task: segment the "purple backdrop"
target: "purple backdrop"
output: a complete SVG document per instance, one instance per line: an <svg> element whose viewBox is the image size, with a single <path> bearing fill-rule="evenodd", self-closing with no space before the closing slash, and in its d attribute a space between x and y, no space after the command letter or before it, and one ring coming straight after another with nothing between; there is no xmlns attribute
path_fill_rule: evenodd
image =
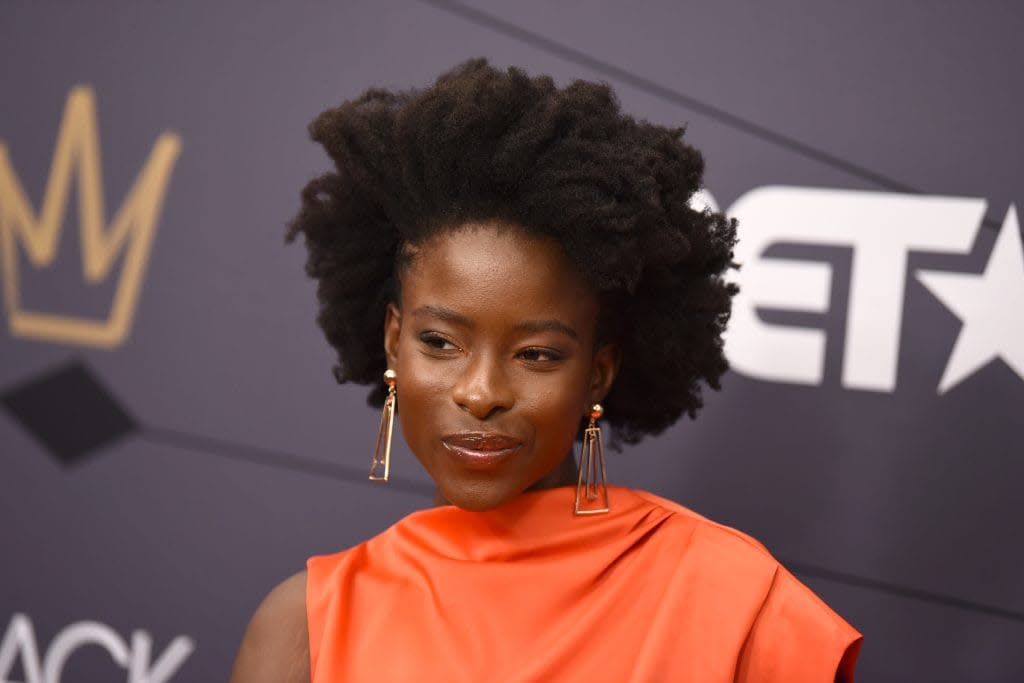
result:
<svg viewBox="0 0 1024 683"><path fill-rule="evenodd" d="M367 1L342 3L2 3L0 9L0 232L6 327L0 334L0 681L225 680L248 615L271 585L302 567L306 557L357 543L431 500L426 477L404 449L393 466L398 481L384 488L364 481L377 420L360 387L337 387L330 375L331 353L316 328L313 284L302 275L303 250L282 245L283 229L305 180L327 167L304 127L321 110L374 86L419 86L465 58L479 56L556 77L608 80L629 112L662 124L688 123L688 137L708 158L707 183L716 204L740 216L745 292L728 345L736 368L700 417L609 461L611 480L651 490L755 535L867 637L858 673L863 681L1024 681L1024 543L1019 492L1024 466L1019 438L1024 394L1024 252L1012 205L1024 201L1024 100L1019 93L1024 12L1010 3L705 3L473 2ZM43 211L48 191L58 214Z"/></svg>

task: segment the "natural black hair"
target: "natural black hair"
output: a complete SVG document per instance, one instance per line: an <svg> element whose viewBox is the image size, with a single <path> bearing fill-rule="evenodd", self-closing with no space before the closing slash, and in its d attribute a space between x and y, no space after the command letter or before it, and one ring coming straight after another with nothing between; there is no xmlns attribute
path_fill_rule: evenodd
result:
<svg viewBox="0 0 1024 683"><path fill-rule="evenodd" d="M302 192L302 207L288 229L289 241L302 232L309 250L306 272L318 281L319 323L340 359L334 371L339 382L372 383L371 404L381 405L384 393L381 377L386 365L382 339L385 309L398 293L396 266L404 248L469 222L496 221L557 240L601 299L600 335L618 344L623 362L605 403L605 421L628 444L662 431L685 413L693 417L702 405L701 383L717 389L726 365L721 341L736 287L721 278L731 264L736 224L718 213L690 208L689 199L701 187L704 162L699 152L682 141L683 129L655 125L624 115L608 85L578 80L560 90L549 77L530 77L519 69L497 70L480 58L454 68L426 89L398 92L376 89L319 115L310 126L311 137L326 149L336 169L311 181Z"/></svg>

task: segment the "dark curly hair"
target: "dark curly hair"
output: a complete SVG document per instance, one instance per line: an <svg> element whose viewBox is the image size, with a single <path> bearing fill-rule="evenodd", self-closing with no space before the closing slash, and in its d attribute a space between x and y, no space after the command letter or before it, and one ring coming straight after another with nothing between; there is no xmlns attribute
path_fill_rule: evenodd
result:
<svg viewBox="0 0 1024 683"><path fill-rule="evenodd" d="M721 278L732 262L736 223L715 212L694 210L687 202L702 183L703 159L699 152L681 141L683 129L658 126L623 115L609 85L579 80L560 90L549 77L531 78L515 67L501 72L477 58L441 76L430 88L397 93L377 88L319 115L310 126L311 137L326 149L337 169L311 181L302 192L302 208L287 230L289 242L302 232L309 250L306 273L318 280L319 324L340 358L334 371L338 381L374 384L369 403L380 406L384 395L381 377L386 365L382 339L386 304L397 299L403 248L470 221L500 221L558 241L602 300L598 336L618 343L623 358L618 377L604 402L606 421L627 444L663 430L685 413L693 417L702 405L701 381L716 389L727 366L721 343L736 287Z"/></svg>

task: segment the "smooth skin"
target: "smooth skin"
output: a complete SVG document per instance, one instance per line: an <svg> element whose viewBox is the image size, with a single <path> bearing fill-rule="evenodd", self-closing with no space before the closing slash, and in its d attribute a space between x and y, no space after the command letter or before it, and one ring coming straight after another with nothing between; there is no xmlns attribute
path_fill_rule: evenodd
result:
<svg viewBox="0 0 1024 683"><path fill-rule="evenodd" d="M469 510L492 510L527 490L574 483L573 443L583 416L610 391L620 361L614 344L594 344L600 303L556 241L529 236L518 227L492 223L472 223L444 233L419 246L401 277L400 303L389 305L383 330L388 365L397 372L399 419L408 445L435 482L438 500ZM306 572L299 572L275 588L258 607L246 631L232 674L231 683L307 683L310 679L305 603ZM511 456L483 467L454 456L450 447L451 434L498 434L517 443Z"/></svg>

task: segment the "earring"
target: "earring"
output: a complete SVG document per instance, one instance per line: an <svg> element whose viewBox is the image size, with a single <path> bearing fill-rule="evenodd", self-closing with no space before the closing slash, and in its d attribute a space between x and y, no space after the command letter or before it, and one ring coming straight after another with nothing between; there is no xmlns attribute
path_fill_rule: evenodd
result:
<svg viewBox="0 0 1024 683"><path fill-rule="evenodd" d="M605 464L601 434L597 421L604 413L601 404L595 404L591 407L589 426L585 429L581 453L575 501L575 515L603 514L610 511L610 506L606 478Z"/></svg>
<svg viewBox="0 0 1024 683"><path fill-rule="evenodd" d="M389 368L384 372L384 381L389 388L385 400L374 454L369 475L369 480L387 482L389 478L393 429L396 399L396 372Z"/></svg>

